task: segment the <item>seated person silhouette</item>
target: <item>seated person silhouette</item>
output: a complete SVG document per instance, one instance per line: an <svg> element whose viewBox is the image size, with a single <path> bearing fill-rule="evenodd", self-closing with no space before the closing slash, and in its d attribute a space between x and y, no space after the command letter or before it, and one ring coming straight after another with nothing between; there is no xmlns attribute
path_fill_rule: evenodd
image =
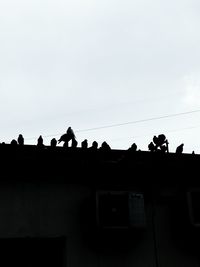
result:
<svg viewBox="0 0 200 267"><path fill-rule="evenodd" d="M95 141L94 140L91 147L89 147L90 152L91 151L96 151L98 148L98 143Z"/></svg>
<svg viewBox="0 0 200 267"><path fill-rule="evenodd" d="M44 147L43 140L42 136L40 135L37 141L37 147L42 148Z"/></svg>
<svg viewBox="0 0 200 267"><path fill-rule="evenodd" d="M110 151L111 149L111 148L108 144L108 143L104 141L101 145L102 146L98 149L101 151Z"/></svg>
<svg viewBox="0 0 200 267"><path fill-rule="evenodd" d="M133 143L129 149L128 147L128 151L131 152L136 152L137 151L137 147L136 143Z"/></svg>
<svg viewBox="0 0 200 267"><path fill-rule="evenodd" d="M183 145L183 143L177 147L176 150L176 154L182 154L183 150L184 143Z"/></svg>
<svg viewBox="0 0 200 267"><path fill-rule="evenodd" d="M156 151L156 147L152 141L148 146L148 149L152 152Z"/></svg>
<svg viewBox="0 0 200 267"><path fill-rule="evenodd" d="M53 138L50 143L50 146L54 148L55 148L57 144L57 140L54 138Z"/></svg>
<svg viewBox="0 0 200 267"><path fill-rule="evenodd" d="M13 146L13 147L18 145L16 140L14 139L13 139L10 144Z"/></svg>
<svg viewBox="0 0 200 267"><path fill-rule="evenodd" d="M88 147L88 142L86 138L85 140L81 142L81 145L82 149L87 149Z"/></svg>
<svg viewBox="0 0 200 267"><path fill-rule="evenodd" d="M23 144L24 146L24 139L22 134L19 134L17 141L18 141L18 144L22 146Z"/></svg>

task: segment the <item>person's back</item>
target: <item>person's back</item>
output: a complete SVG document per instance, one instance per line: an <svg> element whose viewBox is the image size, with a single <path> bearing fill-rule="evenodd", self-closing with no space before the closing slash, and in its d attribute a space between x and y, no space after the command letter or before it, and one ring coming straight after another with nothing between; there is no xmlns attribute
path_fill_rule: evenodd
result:
<svg viewBox="0 0 200 267"><path fill-rule="evenodd" d="M83 149L87 149L88 147L88 143L86 138L85 140L81 142L81 146Z"/></svg>
<svg viewBox="0 0 200 267"><path fill-rule="evenodd" d="M37 141L37 147L41 148L44 147L43 140L42 136L40 135Z"/></svg>
<svg viewBox="0 0 200 267"><path fill-rule="evenodd" d="M24 145L24 139L22 134L19 134L18 139L17 140L19 145Z"/></svg>
<svg viewBox="0 0 200 267"><path fill-rule="evenodd" d="M68 127L67 131L67 135L68 135L70 139L75 139L76 138L74 132L71 127Z"/></svg>
<svg viewBox="0 0 200 267"><path fill-rule="evenodd" d="M176 149L176 153L178 154L181 154L183 152L183 148L184 144L179 145Z"/></svg>
<svg viewBox="0 0 200 267"><path fill-rule="evenodd" d="M50 143L50 146L55 148L57 144L57 140L54 138L53 138Z"/></svg>

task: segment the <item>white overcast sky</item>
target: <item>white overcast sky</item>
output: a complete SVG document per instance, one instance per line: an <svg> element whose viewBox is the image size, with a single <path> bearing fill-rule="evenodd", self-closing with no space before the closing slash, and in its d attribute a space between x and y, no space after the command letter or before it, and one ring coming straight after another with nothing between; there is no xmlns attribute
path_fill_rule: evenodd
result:
<svg viewBox="0 0 200 267"><path fill-rule="evenodd" d="M153 136L163 133L168 137L170 151L174 152L177 146L184 142L184 151L189 153L193 151L200 154L200 111L180 116L88 131L81 130L130 122L196 110L200 109L200 0L192 0L80 0L0 0L0 7L0 142L10 143L12 139L17 138L19 134L23 134L26 144L36 144L40 134L44 137L44 144L48 145L53 136L57 139L70 126L74 129L79 145L84 139L88 139L89 145L95 140L100 144L104 141L108 142L113 149L127 149L134 141L141 150L147 150Z"/></svg>

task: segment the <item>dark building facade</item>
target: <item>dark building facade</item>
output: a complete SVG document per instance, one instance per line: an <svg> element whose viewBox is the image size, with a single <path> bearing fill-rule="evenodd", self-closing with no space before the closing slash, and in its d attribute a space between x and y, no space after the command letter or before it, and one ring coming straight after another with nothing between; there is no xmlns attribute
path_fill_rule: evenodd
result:
<svg viewBox="0 0 200 267"><path fill-rule="evenodd" d="M165 267L178 266L183 267L200 266L199 242L200 210L200 188L198 175L200 159L200 155L139 151L131 152L122 150L94 151L87 149L75 148L23 146L4 145L0 145L1 178L0 183L0 262L1 266L10 266L14 265L25 266L67 266L71 267L82 266L92 266L105 267L110 266Z"/></svg>

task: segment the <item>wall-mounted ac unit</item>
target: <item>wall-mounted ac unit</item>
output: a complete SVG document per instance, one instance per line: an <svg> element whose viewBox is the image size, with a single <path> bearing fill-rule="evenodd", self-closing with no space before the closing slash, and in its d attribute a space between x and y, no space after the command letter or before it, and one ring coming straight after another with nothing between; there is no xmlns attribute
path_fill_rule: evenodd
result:
<svg viewBox="0 0 200 267"><path fill-rule="evenodd" d="M142 193L123 191L97 191L96 194L96 218L97 226L102 229L122 229L141 228L145 227L145 218L144 197Z"/></svg>

